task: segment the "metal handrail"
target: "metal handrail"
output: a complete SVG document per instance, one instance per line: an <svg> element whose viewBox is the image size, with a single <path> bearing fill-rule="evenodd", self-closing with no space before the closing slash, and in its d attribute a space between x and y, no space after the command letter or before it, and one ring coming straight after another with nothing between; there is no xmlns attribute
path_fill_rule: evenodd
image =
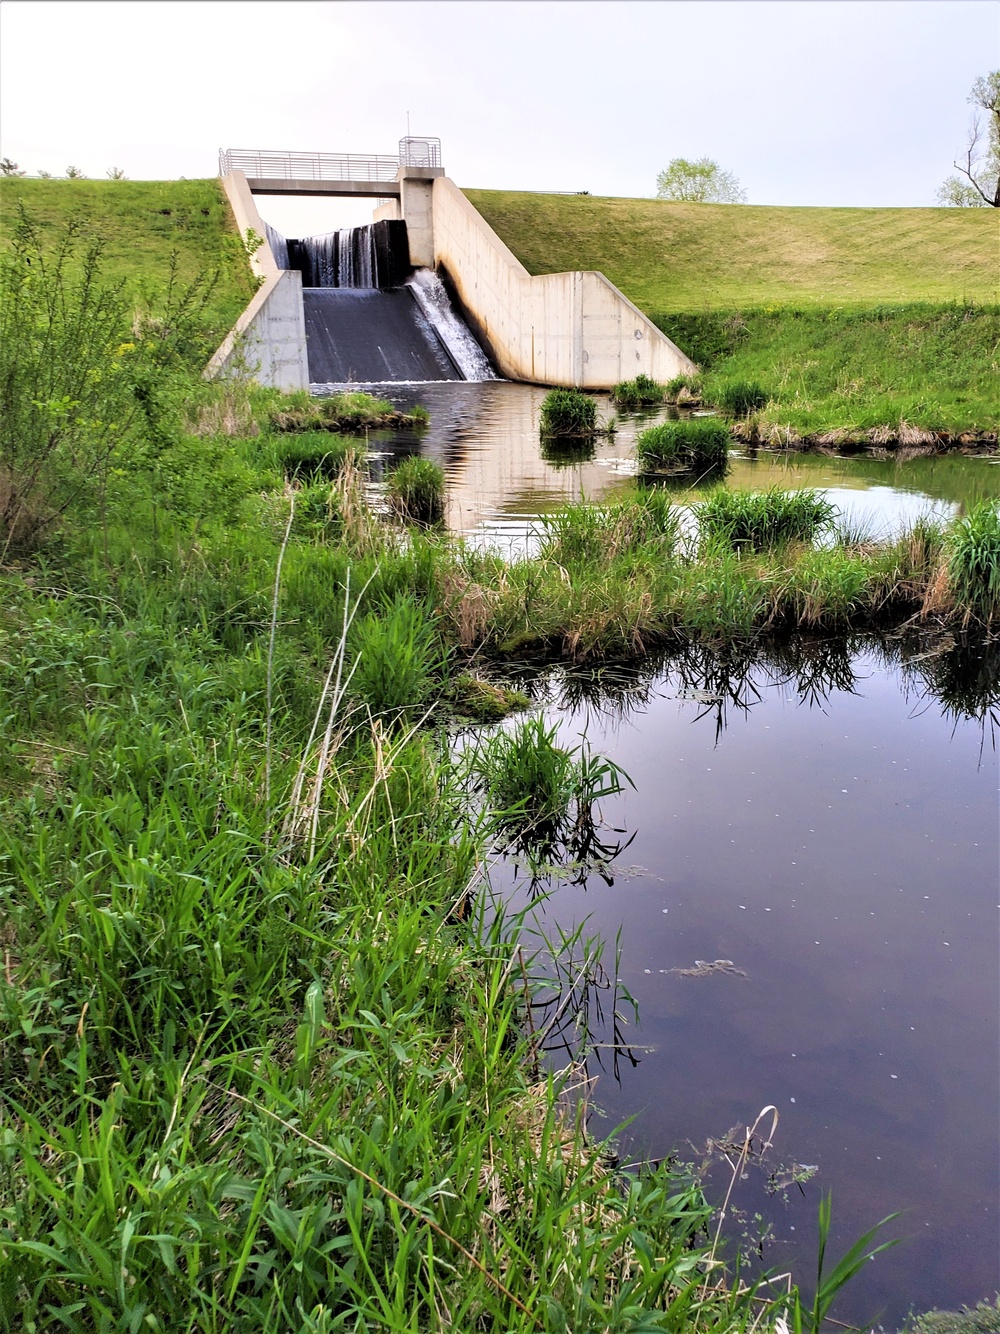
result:
<svg viewBox="0 0 1000 1334"><path fill-rule="evenodd" d="M398 157L386 155L366 155L339 153L276 152L260 150L219 149L219 176L229 175L232 170L240 170L247 176L265 179L337 180L386 182L395 181L400 164Z"/></svg>

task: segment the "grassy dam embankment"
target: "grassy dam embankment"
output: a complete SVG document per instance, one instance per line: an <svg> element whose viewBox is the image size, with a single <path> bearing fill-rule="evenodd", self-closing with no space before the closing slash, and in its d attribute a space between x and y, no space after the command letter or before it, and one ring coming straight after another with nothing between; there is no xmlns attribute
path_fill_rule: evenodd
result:
<svg viewBox="0 0 1000 1334"><path fill-rule="evenodd" d="M759 206L672 204L664 201L468 190L469 199L532 274L578 269L599 269L703 368L708 398L732 380L757 380L771 396L758 425L761 437L779 444L833 433L860 443L872 429L908 437L900 422L924 432L979 437L997 432L996 381L1000 343L1000 223L993 210L780 208Z"/></svg>

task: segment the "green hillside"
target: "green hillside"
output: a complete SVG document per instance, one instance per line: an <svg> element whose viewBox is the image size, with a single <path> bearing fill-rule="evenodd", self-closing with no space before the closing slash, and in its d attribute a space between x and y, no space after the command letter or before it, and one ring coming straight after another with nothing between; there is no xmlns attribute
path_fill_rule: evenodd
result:
<svg viewBox="0 0 1000 1334"><path fill-rule="evenodd" d="M22 201L30 217L52 241L62 234L71 217L82 220L87 230L104 238L102 270L107 278L125 281L137 304L155 309L168 282L171 253L177 254L177 277L184 286L218 271L218 278L208 298L200 323L205 344L217 345L228 332L256 287L226 199L218 180L136 181L44 180L7 177L0 185L0 240L8 243L17 217L17 202Z"/></svg>
<svg viewBox="0 0 1000 1334"><path fill-rule="evenodd" d="M601 271L646 313L775 305L860 305L891 302L995 302L1000 294L1000 217L991 209L852 209L676 204L653 200L466 190L469 199L532 274L578 269Z"/></svg>

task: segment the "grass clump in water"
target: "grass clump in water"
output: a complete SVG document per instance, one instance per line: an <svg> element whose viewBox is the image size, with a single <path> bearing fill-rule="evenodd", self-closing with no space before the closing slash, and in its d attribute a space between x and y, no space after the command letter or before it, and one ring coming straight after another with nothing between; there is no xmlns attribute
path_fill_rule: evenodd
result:
<svg viewBox="0 0 1000 1334"><path fill-rule="evenodd" d="M390 473L387 480L387 493L390 506L399 517L408 522L431 526L442 521L444 513L445 476L442 468L431 460L417 456L410 456L399 463Z"/></svg>
<svg viewBox="0 0 1000 1334"><path fill-rule="evenodd" d="M661 491L650 490L628 499L608 505L571 504L542 519L543 537L540 556L564 566L576 566L590 563L601 566L640 549L661 559L673 555L679 531L677 511L669 496Z"/></svg>
<svg viewBox="0 0 1000 1334"><path fill-rule="evenodd" d="M701 403L702 399L701 377L698 375L682 374L671 378L664 387L664 397L666 402L680 406L694 407Z"/></svg>
<svg viewBox="0 0 1000 1334"><path fill-rule="evenodd" d="M626 410L658 405L664 401L665 387L643 373L631 380L618 383L614 387L611 394L612 401Z"/></svg>
<svg viewBox="0 0 1000 1334"><path fill-rule="evenodd" d="M553 437L577 437L593 435L597 429L597 405L595 399L574 389L558 388L549 392L542 403L540 422L542 435Z"/></svg>
<svg viewBox="0 0 1000 1334"><path fill-rule="evenodd" d="M770 396L758 382L749 380L734 380L722 384L714 396L715 403L723 411L736 418L744 418L762 409L768 401Z"/></svg>
<svg viewBox="0 0 1000 1334"><path fill-rule="evenodd" d="M645 431L638 437L636 444L638 460L643 471L671 470L676 471L722 469L726 466L730 437L728 429L723 423L709 419L666 422Z"/></svg>
<svg viewBox="0 0 1000 1334"><path fill-rule="evenodd" d="M284 394L272 390L260 392L259 397L269 406L269 423L274 430L284 432L327 431L351 434L376 428L407 427L423 427L429 420L427 409L419 405L407 412L397 410L392 403L361 391L346 392L319 398L310 396L305 389Z"/></svg>
<svg viewBox="0 0 1000 1334"><path fill-rule="evenodd" d="M967 619L973 616L991 622L1000 604L1000 505L987 502L976 506L954 523L948 539L948 572L952 593L958 605L965 609Z"/></svg>
<svg viewBox="0 0 1000 1334"><path fill-rule="evenodd" d="M760 492L720 489L694 507L703 539L720 541L735 549L746 548L757 551L794 541L811 542L818 533L832 524L836 511L834 506L814 490L785 491L774 488Z"/></svg>

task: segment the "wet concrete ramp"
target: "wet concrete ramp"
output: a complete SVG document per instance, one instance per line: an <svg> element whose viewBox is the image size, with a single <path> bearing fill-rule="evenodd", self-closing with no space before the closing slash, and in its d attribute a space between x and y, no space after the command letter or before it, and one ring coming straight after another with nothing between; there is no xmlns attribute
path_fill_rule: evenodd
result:
<svg viewBox="0 0 1000 1334"><path fill-rule="evenodd" d="M324 383L459 380L463 378L407 287L384 290L342 287L303 288L303 297L310 383Z"/></svg>

